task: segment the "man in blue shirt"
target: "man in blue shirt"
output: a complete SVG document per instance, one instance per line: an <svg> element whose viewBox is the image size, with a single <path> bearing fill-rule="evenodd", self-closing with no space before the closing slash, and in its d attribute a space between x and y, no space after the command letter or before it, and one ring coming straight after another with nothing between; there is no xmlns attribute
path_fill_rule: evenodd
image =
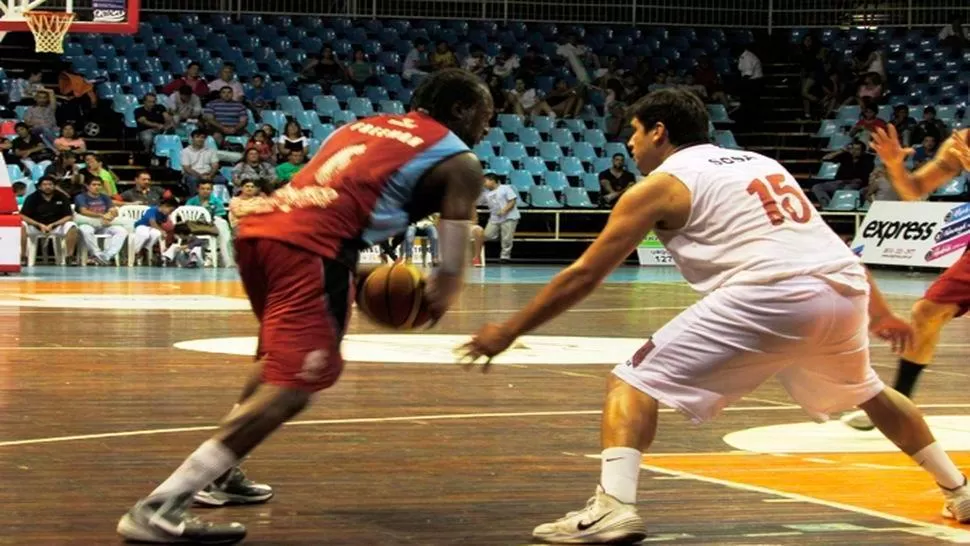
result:
<svg viewBox="0 0 970 546"><path fill-rule="evenodd" d="M482 246L485 240L493 241L499 238L501 243L500 262L507 263L511 257L514 235L520 215L517 205L518 196L516 191L509 185L501 185L494 174L489 173L485 175L485 191L482 196L480 203L488 207L490 214L489 220L485 228L473 229L472 234L475 249L473 253L474 259L473 264L480 266L478 262Z"/></svg>
<svg viewBox="0 0 970 546"><path fill-rule="evenodd" d="M178 206L177 200L171 199L165 199L157 206L153 206L148 208L140 219L135 223L134 240L134 247L133 252L137 254L147 247L152 247L159 242L164 233L163 223L167 222L169 216Z"/></svg>
<svg viewBox="0 0 970 546"><path fill-rule="evenodd" d="M89 254L98 263L103 265L109 263L123 247L128 238L128 232L123 226L113 225L118 216L118 209L107 195L101 193L102 181L99 177L86 173L85 178L86 191L75 196L74 201L76 215L75 220ZM110 237L103 252L99 247L96 235L106 235Z"/></svg>

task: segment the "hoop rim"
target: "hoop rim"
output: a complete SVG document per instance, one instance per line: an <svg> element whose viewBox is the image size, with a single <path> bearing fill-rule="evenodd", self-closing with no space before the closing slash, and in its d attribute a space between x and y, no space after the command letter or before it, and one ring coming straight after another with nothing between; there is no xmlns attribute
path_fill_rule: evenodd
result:
<svg viewBox="0 0 970 546"><path fill-rule="evenodd" d="M70 26L69 33L81 33L121 35L128 35L137 33L141 19L141 6L144 0L126 0L126 6L127 18L124 22L114 23L98 22L75 19ZM29 32L25 18L8 18L0 18L0 33L7 32ZM51 11L41 9L38 11Z"/></svg>

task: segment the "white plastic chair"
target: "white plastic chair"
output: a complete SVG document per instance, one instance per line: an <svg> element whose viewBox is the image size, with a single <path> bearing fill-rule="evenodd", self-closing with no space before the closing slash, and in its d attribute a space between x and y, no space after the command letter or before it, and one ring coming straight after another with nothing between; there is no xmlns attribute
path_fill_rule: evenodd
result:
<svg viewBox="0 0 970 546"><path fill-rule="evenodd" d="M124 205L119 208L118 219L130 221L132 225L139 220L140 220L149 207L144 205ZM134 243L134 229L132 228L129 234L127 243L128 263L128 267L133 267L135 262ZM153 249L148 246L147 251L149 265L152 261ZM161 251L164 252L164 239L160 240Z"/></svg>
<svg viewBox="0 0 970 546"><path fill-rule="evenodd" d="M184 222L200 222L215 225L209 212L206 208L199 206L180 206L172 213L171 217L173 224L178 224ZM218 237L211 235L195 235L196 237L206 240L212 267L217 268L219 251L218 244Z"/></svg>
<svg viewBox="0 0 970 546"><path fill-rule="evenodd" d="M51 240L53 244L55 265L64 265L65 261L66 251L64 238L58 237L52 233L47 234L40 234L37 238L32 239L28 237L26 241L27 258L29 267L33 267L36 262L36 257L39 243L41 245L42 257L46 263L47 257L47 241ZM27 222L21 222L26 231Z"/></svg>

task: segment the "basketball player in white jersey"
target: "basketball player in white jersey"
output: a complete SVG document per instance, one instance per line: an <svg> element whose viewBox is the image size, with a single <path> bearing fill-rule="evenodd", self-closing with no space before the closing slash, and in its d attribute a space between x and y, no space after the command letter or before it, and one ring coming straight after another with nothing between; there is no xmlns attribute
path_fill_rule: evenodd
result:
<svg viewBox="0 0 970 546"><path fill-rule="evenodd" d="M696 422L704 422L775 375L793 398L817 420L858 404L884 434L932 475L944 492L944 516L970 522L970 497L965 478L934 439L918 409L905 397L885 386L869 365L868 330L890 341L896 350L906 347L912 334L910 326L893 314L858 259L815 212L794 178L776 161L755 153L720 148L709 143L707 107L688 91L667 89L651 93L634 105L632 150L640 170L649 175L622 195L602 233L575 263L560 273L524 309L502 324L486 324L464 347L466 363L503 352L518 337L551 320L589 295L615 267L626 259L650 231L654 229L690 286L706 295L655 333L631 359L615 367L609 379L601 429L602 467L599 487L585 508L534 529L534 538L556 543L634 542L646 537L646 526L635 508L641 453L649 447L655 437L659 403L677 409Z"/></svg>

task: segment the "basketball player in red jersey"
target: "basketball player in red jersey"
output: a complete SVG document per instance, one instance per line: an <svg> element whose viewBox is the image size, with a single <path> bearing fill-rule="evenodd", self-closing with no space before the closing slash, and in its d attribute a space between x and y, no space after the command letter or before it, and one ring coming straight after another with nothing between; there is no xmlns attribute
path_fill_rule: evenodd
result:
<svg viewBox="0 0 970 546"><path fill-rule="evenodd" d="M604 230L576 262L556 276L525 308L503 323L485 325L464 348L466 361L500 354L518 337L551 320L586 297L633 252L649 231L654 230L689 284L705 296L661 328L628 361L615 367L609 380L601 430L602 452L600 487L585 508L534 529L534 538L555 543L634 543L647 535L636 507L637 481L643 453L655 439L659 403L678 409L696 422L704 422L775 375L797 403L818 419L847 408L861 406L892 441L931 474L942 487L945 499L944 516L970 522L970 495L964 477L934 439L920 413L910 400L884 385L869 364L868 330L905 347L912 329L892 313L859 260L823 221L795 180L777 161L755 153L724 149L709 143L706 106L687 90L667 89L652 92L634 106L634 134L629 142L640 170L650 175L630 188L618 201Z"/></svg>
<svg viewBox="0 0 970 546"><path fill-rule="evenodd" d="M914 304L911 310L911 321L915 331L913 346L900 355L894 387L900 393L911 397L919 376L925 367L931 363L943 328L948 322L970 310L970 252L965 251L959 260L950 266L926 291L923 297ZM885 165L892 185L903 200L918 200L951 180L965 170L970 170L970 130L955 131L944 143L934 158L913 173L906 170L905 161L912 150L901 147L895 127L889 125L888 130L876 129L871 144ZM855 412L844 417L844 423L859 430L870 430L875 427L864 412Z"/></svg>
<svg viewBox="0 0 970 546"><path fill-rule="evenodd" d="M429 280L425 296L434 319L445 313L459 292L466 264L471 219L485 179L478 158L469 150L485 135L493 108L489 89L470 72L454 69L431 74L413 93L410 114L371 117L341 127L324 142L319 152L291 183L269 196L231 203L233 214L240 219L236 243L236 258L241 278L260 325L256 370L238 402L211 439L205 442L156 490L136 504L119 522L118 533L129 539L160 543L231 544L246 536L242 524L210 524L190 516L186 510L195 495L207 487L200 500L207 503L267 501L272 489L247 481L235 465L280 426L305 408L314 393L335 384L343 368L339 343L348 323L359 251L405 230L410 223L439 211L440 264ZM234 483L234 491L226 491L226 481Z"/></svg>

